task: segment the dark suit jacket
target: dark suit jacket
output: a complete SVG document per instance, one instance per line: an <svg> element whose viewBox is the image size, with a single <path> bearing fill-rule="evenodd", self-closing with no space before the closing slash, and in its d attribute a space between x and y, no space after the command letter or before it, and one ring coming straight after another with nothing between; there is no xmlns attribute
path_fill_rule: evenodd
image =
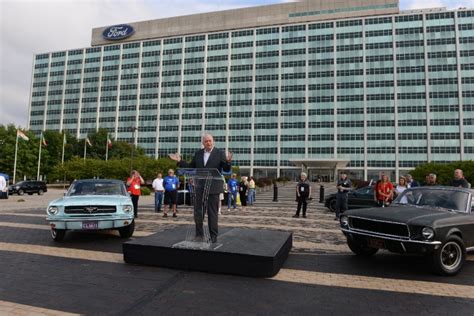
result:
<svg viewBox="0 0 474 316"><path fill-rule="evenodd" d="M204 149L201 149L196 152L191 162L189 163L185 161L181 160L177 165L181 168L193 168L200 169L204 168L209 169L216 169L220 172L224 171L228 173L231 169L231 163L226 161L226 156L224 151L214 147L206 164L204 164ZM216 194L223 193L223 181L219 180L218 181L214 180L210 190L210 194Z"/></svg>

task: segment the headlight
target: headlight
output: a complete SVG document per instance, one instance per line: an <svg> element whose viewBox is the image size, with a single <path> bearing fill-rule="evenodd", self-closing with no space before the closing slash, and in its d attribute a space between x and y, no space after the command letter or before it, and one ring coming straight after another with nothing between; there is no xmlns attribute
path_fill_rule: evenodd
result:
<svg viewBox="0 0 474 316"><path fill-rule="evenodd" d="M347 216L341 216L340 219L340 223L342 227L348 227L349 225L349 221Z"/></svg>
<svg viewBox="0 0 474 316"><path fill-rule="evenodd" d="M133 209L134 208L130 205L127 205L123 206L123 211L127 213L132 211Z"/></svg>
<svg viewBox="0 0 474 316"><path fill-rule="evenodd" d="M434 237L434 230L432 228L428 227L424 227L422 230L422 234L424 239L427 240L432 240Z"/></svg>
<svg viewBox="0 0 474 316"><path fill-rule="evenodd" d="M52 206L48 207L47 213L50 215L55 215L57 214L59 210L57 206Z"/></svg>

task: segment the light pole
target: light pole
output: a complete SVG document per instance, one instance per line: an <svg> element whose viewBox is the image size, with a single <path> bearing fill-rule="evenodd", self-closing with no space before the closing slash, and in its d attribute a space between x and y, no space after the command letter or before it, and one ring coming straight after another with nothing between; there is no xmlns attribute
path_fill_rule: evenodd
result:
<svg viewBox="0 0 474 316"><path fill-rule="evenodd" d="M132 135L131 153L130 168L130 173L133 169L133 160L134 156L135 140L135 132L137 131L137 127L130 127L130 128Z"/></svg>

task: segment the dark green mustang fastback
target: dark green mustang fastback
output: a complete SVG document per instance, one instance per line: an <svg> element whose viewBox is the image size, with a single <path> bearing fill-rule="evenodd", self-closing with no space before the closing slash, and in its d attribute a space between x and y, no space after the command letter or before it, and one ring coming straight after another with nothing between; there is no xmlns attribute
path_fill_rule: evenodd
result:
<svg viewBox="0 0 474 316"><path fill-rule="evenodd" d="M380 249L386 249L393 252L404 253L416 253L430 256L434 272L445 275L456 275L462 267L466 258L466 252L474 249L474 190L452 187L432 186L411 188L401 193L389 207L379 208L370 208L346 211L340 218L341 228L346 237L349 248L357 255L369 256L374 254Z"/></svg>

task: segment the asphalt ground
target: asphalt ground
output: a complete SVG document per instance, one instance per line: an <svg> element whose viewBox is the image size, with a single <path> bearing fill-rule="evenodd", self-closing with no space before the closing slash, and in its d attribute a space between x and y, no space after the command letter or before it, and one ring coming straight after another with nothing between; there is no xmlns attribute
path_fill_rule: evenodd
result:
<svg viewBox="0 0 474 316"><path fill-rule="evenodd" d="M296 315L474 315L474 254L470 253L463 270L456 277L442 277L431 274L427 261L422 257L392 254L383 250L368 260L351 254L332 214L319 204L317 194L309 206L308 218L292 218L296 208L293 183L279 189L279 202L272 202L272 190L257 193L257 203L244 212L239 209L229 212L225 206L219 220L219 226L280 230L293 232L293 248L281 271L274 278L255 278L227 275L221 275L127 264L123 262L122 241L115 231L93 232L68 232L65 241L57 244L51 240L45 213L46 206L49 201L62 195L63 190L51 190L43 196L11 196L9 200L0 200L0 315L54 315L58 314L119 315ZM194 224L190 207L179 206L178 218L163 218L161 214L153 212L153 196L140 197L136 231L133 238L139 238L174 227ZM327 193L335 189L326 184ZM313 191L319 193L319 186L314 185Z"/></svg>

